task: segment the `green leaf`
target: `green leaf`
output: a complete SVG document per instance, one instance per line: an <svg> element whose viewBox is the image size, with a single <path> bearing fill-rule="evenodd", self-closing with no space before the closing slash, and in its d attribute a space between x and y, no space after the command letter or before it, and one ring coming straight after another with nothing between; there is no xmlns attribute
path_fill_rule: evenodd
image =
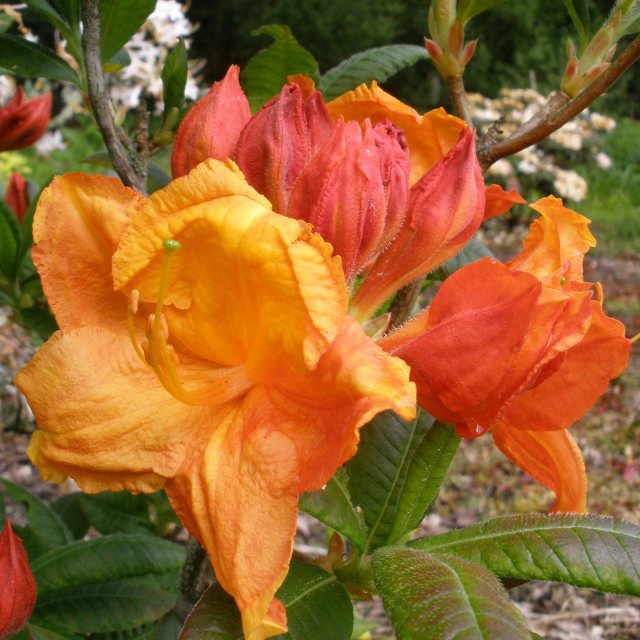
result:
<svg viewBox="0 0 640 640"><path fill-rule="evenodd" d="M268 47L260 51L249 60L243 71L244 89L254 112L268 100L277 94L286 83L288 75L303 74L318 79L318 64L314 57L304 48L300 45L288 27L284 25L271 24L260 27L250 33L255 36L267 35L274 39L273 43Z"/></svg>
<svg viewBox="0 0 640 640"><path fill-rule="evenodd" d="M224 591L217 582L207 589L188 616L178 640L241 640L243 636L241 617L233 598Z"/></svg>
<svg viewBox="0 0 640 640"><path fill-rule="evenodd" d="M91 495L81 495L80 500L80 506L88 522L98 531L103 534L116 533L129 533L150 534L153 526L149 519L148 501L143 494L133 495L126 491L116 493L108 492Z"/></svg>
<svg viewBox="0 0 640 640"><path fill-rule="evenodd" d="M102 63L109 61L138 30L155 8L156 0L137 0L133 3L129 0L100 0L100 27L101 39L100 43Z"/></svg>
<svg viewBox="0 0 640 640"><path fill-rule="evenodd" d="M166 173L160 166L152 162L150 162L148 166L147 187L149 194L151 194L160 189L168 185L171 180L171 176Z"/></svg>
<svg viewBox="0 0 640 640"><path fill-rule="evenodd" d="M80 0L52 0L53 4L58 8L58 10L65 18L70 25L77 26L80 20Z"/></svg>
<svg viewBox="0 0 640 640"><path fill-rule="evenodd" d="M373 562L374 578L398 640L443 640L453 638L463 638L467 640L494 640L499 637L511 640L531 640L525 620L518 608L512 603L498 579L483 567L453 556L434 556L412 549L396 547L388 547L375 552Z"/></svg>
<svg viewBox="0 0 640 640"><path fill-rule="evenodd" d="M75 542L42 555L30 565L38 586L38 598L32 619L36 623L76 633L120 631L158 620L171 609L176 600L178 573L185 559L184 549L179 545L149 536L139 535L115 534L88 541Z"/></svg>
<svg viewBox="0 0 640 640"><path fill-rule="evenodd" d="M58 498L51 503L51 508L61 519L72 533L74 539L81 539L85 535L89 528L90 524L84 514L81 507L80 500L83 495L82 492L77 491L62 496Z"/></svg>
<svg viewBox="0 0 640 640"><path fill-rule="evenodd" d="M51 629L42 627L29 623L26 629L25 638L29 640L73 640L78 636L63 635ZM14 639L18 640L18 638Z"/></svg>
<svg viewBox="0 0 640 640"><path fill-rule="evenodd" d="M131 57L125 48L121 48L106 62L103 64L103 68L106 73L114 73L128 66L131 62Z"/></svg>
<svg viewBox="0 0 640 640"><path fill-rule="evenodd" d="M38 336L44 340L51 336L58 328L55 318L48 307L37 305L19 310L27 327Z"/></svg>
<svg viewBox="0 0 640 640"><path fill-rule="evenodd" d="M535 579L559 581L580 587L588 587L611 592L640 596L640 527L613 519L589 515L582 516L558 514L548 515L534 514L500 518L452 532L411 542L410 546L433 553L455 554L481 564L499 576L520 579Z"/></svg>
<svg viewBox="0 0 640 640"><path fill-rule="evenodd" d="M579 34L580 38L581 50L586 46L589 38L589 28L590 20L589 11L590 0L564 0L569 14Z"/></svg>
<svg viewBox="0 0 640 640"><path fill-rule="evenodd" d="M29 9L49 22L54 28L58 30L66 41L69 51L73 56L76 61L80 62L82 59L82 53L79 46L79 42L76 37L73 30L70 25L47 0L25 0Z"/></svg>
<svg viewBox="0 0 640 640"><path fill-rule="evenodd" d="M345 469L341 467L323 489L311 493L303 494L300 499L299 508L345 536L353 546L362 552L366 531L362 511L356 508L353 503L348 488L348 477Z"/></svg>
<svg viewBox="0 0 640 640"><path fill-rule="evenodd" d="M329 574L318 566L293 561L286 579L276 595L286 608L289 633L277 636L280 640L349 640L353 629L353 610L350 599L346 591L333 574ZM239 640L243 638L241 619L234 600L217 583L213 584L203 595L185 621L180 640Z"/></svg>
<svg viewBox="0 0 640 640"><path fill-rule="evenodd" d="M468 264L475 262L486 257L496 258L484 243L472 238L458 253L448 260L434 271L429 274L429 278L436 280L444 280L455 272Z"/></svg>
<svg viewBox="0 0 640 640"><path fill-rule="evenodd" d="M369 83L374 80L381 83L405 68L411 67L418 61L429 58L427 51L423 46L404 44L397 44L373 48L358 52L323 74L318 83L318 87L327 101L355 88L362 83Z"/></svg>
<svg viewBox="0 0 640 640"><path fill-rule="evenodd" d="M77 75L69 65L61 58L45 47L38 43L31 42L19 37L6 34L0 34L0 66L14 75L22 77L40 77L69 82L81 86Z"/></svg>
<svg viewBox="0 0 640 640"><path fill-rule="evenodd" d="M172 108L180 109L184 101L184 91L186 86L188 66L188 60L187 51L184 43L181 39L167 56L161 74L163 86L163 95L165 120L167 115Z"/></svg>
<svg viewBox="0 0 640 640"><path fill-rule="evenodd" d="M10 29L14 22L13 18L9 15L5 13L0 13L0 33L3 33Z"/></svg>
<svg viewBox="0 0 640 640"><path fill-rule="evenodd" d="M614 7L612 11L612 16L621 5L624 11L623 19L620 28L620 35L627 35L640 31L640 0L619 0Z"/></svg>
<svg viewBox="0 0 640 640"><path fill-rule="evenodd" d="M352 634L354 618L351 600L344 587L337 580L336 576L325 571L316 565L292 561L287 578L278 591L277 596L286 608L287 615L288 633L277 638L292 640L349 640Z"/></svg>
<svg viewBox="0 0 640 640"><path fill-rule="evenodd" d="M504 2L506 0L459 0L457 6L457 15L463 25L474 16L486 11Z"/></svg>
<svg viewBox="0 0 640 640"><path fill-rule="evenodd" d="M363 555L378 547L397 541L417 525L437 494L443 476L457 448L459 440L450 427L433 423L433 418L421 410L413 421L406 422L390 411L378 415L361 432L361 441L356 456L348 463L349 489L354 503L362 508L367 529L367 534L362 550Z"/></svg>
<svg viewBox="0 0 640 640"><path fill-rule="evenodd" d="M15 214L4 201L0 201L0 271L11 283L15 279L17 266L17 258L20 246L20 229Z"/></svg>
<svg viewBox="0 0 640 640"><path fill-rule="evenodd" d="M50 549L72 542L73 536L61 519L51 508L38 497L24 488L5 479L0 479L5 490L11 499L26 506L27 514L27 525L18 532L24 541L29 554L30 560Z"/></svg>

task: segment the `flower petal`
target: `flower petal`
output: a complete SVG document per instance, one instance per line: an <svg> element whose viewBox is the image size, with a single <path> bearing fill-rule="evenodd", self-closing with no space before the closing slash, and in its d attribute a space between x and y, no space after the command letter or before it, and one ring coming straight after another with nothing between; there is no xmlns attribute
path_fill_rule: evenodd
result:
<svg viewBox="0 0 640 640"><path fill-rule="evenodd" d="M211 423L212 410L187 406L177 401L165 391L152 371L138 359L126 333L118 334L102 328L80 328L66 333L58 332L41 348L31 361L16 377L16 385L28 398L40 429L33 435L28 452L44 479L59 482L71 475L86 492L129 490L149 492L158 489L177 472L188 450L197 443L205 423Z"/></svg>
<svg viewBox="0 0 640 640"><path fill-rule="evenodd" d="M154 194L129 227L114 257L114 278L118 287L139 290L141 302L155 302L158 294L164 256L163 239L177 239L183 245L172 258L165 307L170 333L188 350L221 365L233 366L250 361L248 366L258 369L268 360L277 358L283 367L305 370L315 364L342 326L347 306L346 288L339 260L331 257L331 247L299 221L275 214L268 209L268 202L248 185L235 165L208 160L188 175Z"/></svg>
<svg viewBox="0 0 640 640"><path fill-rule="evenodd" d="M508 406L503 414L503 419L523 429L545 431L567 428L582 416L605 390L610 381L622 373L627 364L631 345L624 335L624 326L619 321L605 316L600 303L591 300L591 321L588 331L578 343L559 355L545 366L551 368L547 374L543 368L538 375L538 382Z"/></svg>
<svg viewBox="0 0 640 640"><path fill-rule="evenodd" d="M374 125L387 119L402 129L406 137L410 152L411 164L410 183L415 183L456 144L465 125L461 119L449 115L441 108L433 110L421 116L412 108L384 91L374 81L370 88L363 84L328 103L327 108L334 120L341 116L346 120L363 120L368 117Z"/></svg>
<svg viewBox="0 0 640 640"><path fill-rule="evenodd" d="M239 79L239 66L231 65L223 80L214 83L208 94L196 102L184 118L178 130L174 143L172 155L172 174L174 178L185 175L203 161L212 158L223 160L232 157L242 129L251 118L251 114L248 100L240 86Z"/></svg>
<svg viewBox="0 0 640 640"><path fill-rule="evenodd" d="M572 436L566 430L552 431L526 431L503 423L494 427L493 432L494 443L505 455L510 460L529 475L556 493L557 499L551 510L558 512L584 513L586 509L587 479L582 455Z"/></svg>
<svg viewBox="0 0 640 640"><path fill-rule="evenodd" d="M543 215L533 222L523 244L523 251L506 265L511 268L531 273L545 283L560 287L559 280L570 265L567 280L582 282L583 276L582 264L585 253L597 243L588 229L589 219L563 206L562 200L553 196L548 196L529 206Z"/></svg>
<svg viewBox="0 0 640 640"><path fill-rule="evenodd" d="M120 292L114 292L111 271L111 258L132 214L143 203L143 198L131 189L125 187L116 179L101 176L72 173L56 178L42 194L38 202L33 225L34 246L32 256L41 278L44 291L60 327L65 330L87 325L106 326L125 320L127 300Z"/></svg>
<svg viewBox="0 0 640 640"><path fill-rule="evenodd" d="M507 192L499 184L491 184L486 188L485 195L485 209L484 220L487 220L507 212L511 209L514 204L523 204L526 202L514 188Z"/></svg>

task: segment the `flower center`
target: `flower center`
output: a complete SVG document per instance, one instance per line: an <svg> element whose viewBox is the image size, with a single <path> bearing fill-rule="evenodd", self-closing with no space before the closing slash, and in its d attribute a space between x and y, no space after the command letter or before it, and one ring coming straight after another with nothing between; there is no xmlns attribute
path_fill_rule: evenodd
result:
<svg viewBox="0 0 640 640"><path fill-rule="evenodd" d="M164 300L168 284L170 267L172 256L181 246L177 240L163 240L164 253L160 284L154 313L149 314L146 333L147 339L140 344L135 333L134 316L138 311L140 293L135 289L131 291L127 312L127 324L130 337L136 353L142 362L151 368L167 391L177 399L186 404L198 406L215 406L229 401L246 393L254 385L244 366L211 368L205 372L199 372L199 377L206 379L206 384L195 390L186 389L179 377L176 365L180 364L180 359L173 346L168 343L169 333L167 320L163 311Z"/></svg>

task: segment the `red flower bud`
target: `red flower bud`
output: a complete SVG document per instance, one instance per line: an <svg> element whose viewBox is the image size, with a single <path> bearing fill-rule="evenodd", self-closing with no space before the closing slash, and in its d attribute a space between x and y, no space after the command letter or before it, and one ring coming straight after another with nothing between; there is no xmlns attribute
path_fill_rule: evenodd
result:
<svg viewBox="0 0 640 640"><path fill-rule="evenodd" d="M22 223L25 214L29 206L27 192L27 181L18 173L12 173L9 182L5 191L4 199L6 203L12 210L15 214L19 222Z"/></svg>
<svg viewBox="0 0 640 640"><path fill-rule="evenodd" d="M44 133L47 129L51 113L52 97L50 93L25 101L23 89L19 86L14 96L4 107L0 108L0 151L18 150L34 144Z"/></svg>
<svg viewBox="0 0 640 640"><path fill-rule="evenodd" d="M27 622L35 604L37 592L35 581L30 571L26 554L21 541L13 532L10 522L7 520L0 537L0 640L7 638L18 632Z"/></svg>
<svg viewBox="0 0 640 640"><path fill-rule="evenodd" d="M201 162L209 158L224 160L232 156L242 129L251 117L249 103L239 83L239 67L232 65L222 81L214 83L207 95L197 101L182 121L176 136L172 156L172 173L174 178L185 175Z"/></svg>
<svg viewBox="0 0 640 640"><path fill-rule="evenodd" d="M254 116L243 130L236 149L235 160L251 185L271 202L275 211L282 214L286 212L289 199L295 180L328 137L333 125L320 94L317 90L309 91L309 87L290 82Z"/></svg>

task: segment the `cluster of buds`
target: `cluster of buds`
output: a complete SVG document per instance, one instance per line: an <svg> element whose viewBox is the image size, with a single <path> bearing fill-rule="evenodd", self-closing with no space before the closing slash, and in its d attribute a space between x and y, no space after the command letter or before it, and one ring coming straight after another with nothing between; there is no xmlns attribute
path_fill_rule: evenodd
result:
<svg viewBox="0 0 640 640"><path fill-rule="evenodd" d="M457 14L457 0L435 0L430 7L428 17L428 26L431 38L424 39L427 50L440 74L446 79L452 76L461 76L475 51L478 41L474 40L464 44L464 28L465 24Z"/></svg>

